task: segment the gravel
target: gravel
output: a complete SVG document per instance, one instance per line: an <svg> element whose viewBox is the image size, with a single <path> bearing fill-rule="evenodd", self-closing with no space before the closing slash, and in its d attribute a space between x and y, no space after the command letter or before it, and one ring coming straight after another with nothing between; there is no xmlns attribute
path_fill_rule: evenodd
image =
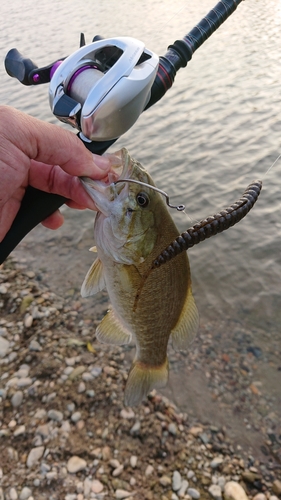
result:
<svg viewBox="0 0 281 500"><path fill-rule="evenodd" d="M198 337L188 358L190 373L199 374L198 367L204 366L215 401L227 410L232 405L237 406L240 397L245 396L258 412L249 412L246 425L257 425L260 437L259 446L267 449L267 454L256 456L252 448L234 442L218 419L200 421L191 411L181 409L154 390L139 408L124 408L123 401L124 386L130 363L130 349L99 345L93 338L90 320L83 313L83 306L75 294L62 298L53 293L30 271L25 270L9 259L0 269L0 500L86 500L90 499L185 500L276 500L281 498L280 438L278 419L258 380L249 375L254 372L253 363L262 363L264 358L260 347L246 349L233 363L225 354L223 363L213 357L209 335ZM171 375L181 373L183 358L176 354L171 354ZM237 383L235 397L227 398L226 386L230 388L233 380ZM271 407L262 418L262 410ZM204 396L199 391L198 402Z"/></svg>

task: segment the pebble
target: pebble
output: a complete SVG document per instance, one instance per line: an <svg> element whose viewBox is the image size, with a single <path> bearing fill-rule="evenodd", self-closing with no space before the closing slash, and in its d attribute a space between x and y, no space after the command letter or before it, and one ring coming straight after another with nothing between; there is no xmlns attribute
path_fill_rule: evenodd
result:
<svg viewBox="0 0 281 500"><path fill-rule="evenodd" d="M173 473L172 483L172 487L173 491L177 492L181 487L182 482L181 473L180 475L179 471L175 470Z"/></svg>
<svg viewBox="0 0 281 500"><path fill-rule="evenodd" d="M281 481L277 479L273 483L273 489L272 487L273 493L274 493L279 496L281 496Z"/></svg>
<svg viewBox="0 0 281 500"><path fill-rule="evenodd" d="M33 320L33 316L31 314L27 314L24 319L24 325L26 328L30 328L32 326Z"/></svg>
<svg viewBox="0 0 281 500"><path fill-rule="evenodd" d="M200 498L200 493L197 489L193 488L188 488L187 491L187 493L192 499L197 500Z"/></svg>
<svg viewBox="0 0 281 500"><path fill-rule="evenodd" d="M265 494L263 493L260 493L256 494L253 498L253 500L267 500L267 498Z"/></svg>
<svg viewBox="0 0 281 500"><path fill-rule="evenodd" d="M209 488L208 490L211 496L214 500L221 500L222 498L222 491L221 487L217 484L212 484Z"/></svg>
<svg viewBox="0 0 281 500"><path fill-rule="evenodd" d="M21 491L19 498L21 500L26 500L32 495L32 491L31 489L27 487L23 487L23 489Z"/></svg>
<svg viewBox="0 0 281 500"><path fill-rule="evenodd" d="M69 377L70 380L74 380L80 377L80 376L86 369L86 367L84 366L79 366L75 368L74 368L70 374Z"/></svg>
<svg viewBox="0 0 281 500"><path fill-rule="evenodd" d="M147 477L151 475L154 471L154 470L153 466L149 464L146 469L145 472L145 476Z"/></svg>
<svg viewBox="0 0 281 500"><path fill-rule="evenodd" d="M212 469L217 469L223 462L223 457L216 457L211 461L210 465Z"/></svg>
<svg viewBox="0 0 281 500"><path fill-rule="evenodd" d="M120 413L121 418L127 419L131 419L135 417L135 414L133 410L131 409L122 409Z"/></svg>
<svg viewBox="0 0 281 500"><path fill-rule="evenodd" d="M29 350L31 351L38 352L42 351L42 347L41 346L37 340L33 339L30 343L29 346Z"/></svg>
<svg viewBox="0 0 281 500"><path fill-rule="evenodd" d="M16 391L13 395L11 399L11 403L14 408L16 408L20 406L23 400L23 392L21 391Z"/></svg>
<svg viewBox="0 0 281 500"><path fill-rule="evenodd" d="M29 377L25 377L18 379L17 384L18 388L22 388L27 387L27 386L32 384L32 379Z"/></svg>
<svg viewBox="0 0 281 500"><path fill-rule="evenodd" d="M141 423L138 419L130 430L130 433L133 435L138 434L141 428Z"/></svg>
<svg viewBox="0 0 281 500"><path fill-rule="evenodd" d="M18 500L18 495L16 490L13 486L12 488L10 488L9 492L9 496L10 500Z"/></svg>
<svg viewBox="0 0 281 500"><path fill-rule="evenodd" d="M98 480L94 480L92 481L91 490L92 492L97 494L102 492L104 487L102 483Z"/></svg>
<svg viewBox="0 0 281 500"><path fill-rule="evenodd" d="M57 410L52 409L48 411L47 415L49 419L57 422L61 422L63 419L63 414L62 412Z"/></svg>
<svg viewBox="0 0 281 500"><path fill-rule="evenodd" d="M133 455L130 458L130 464L132 468L135 468L137 464L137 460L138 460L137 456Z"/></svg>
<svg viewBox="0 0 281 500"><path fill-rule="evenodd" d="M160 483L163 487L167 487L171 485L171 480L169 476L165 475L161 476L163 477L160 477L159 481Z"/></svg>
<svg viewBox="0 0 281 500"><path fill-rule="evenodd" d="M9 341L4 338L0 336L0 358L1 358L5 357L8 352L10 345Z"/></svg>
<svg viewBox="0 0 281 500"><path fill-rule="evenodd" d="M119 500L121 500L129 497L133 494L132 493L122 489L116 489L115 494L115 498Z"/></svg>
<svg viewBox="0 0 281 500"><path fill-rule="evenodd" d="M43 455L45 450L44 446L39 446L35 448L34 448L29 452L26 463L27 465L27 467L31 468L35 465L36 465Z"/></svg>
<svg viewBox="0 0 281 500"><path fill-rule="evenodd" d="M124 466L123 465L119 465L118 467L113 470L112 475L114 477L118 477L123 472L124 468Z"/></svg>
<svg viewBox="0 0 281 500"><path fill-rule="evenodd" d="M87 462L83 459L77 456L73 456L68 460L67 464L67 468L68 472L72 473L76 473L80 471L85 469L87 466Z"/></svg>
<svg viewBox="0 0 281 500"><path fill-rule="evenodd" d="M189 485L188 481L184 479L185 480L182 480L181 486L179 490L178 491L178 495L180 498L185 496L186 490L187 490Z"/></svg>
<svg viewBox="0 0 281 500"><path fill-rule="evenodd" d="M77 412L73 413L71 417L71 421L75 423L77 423L81 418L81 414L78 410Z"/></svg>
<svg viewBox="0 0 281 500"><path fill-rule="evenodd" d="M82 381L81 381L78 386L77 392L80 394L84 392L85 392L86 388L86 386L84 382Z"/></svg>
<svg viewBox="0 0 281 500"><path fill-rule="evenodd" d="M240 484L234 481L228 481L230 482L226 482L224 489L224 496L225 500L248 500L248 498L244 490Z"/></svg>
<svg viewBox="0 0 281 500"><path fill-rule="evenodd" d="M171 435L176 436L177 434L177 427L173 422L169 424L168 427L168 431Z"/></svg>
<svg viewBox="0 0 281 500"><path fill-rule="evenodd" d="M26 429L25 426L26 425L22 425L20 426L14 431L13 435L16 437L24 434Z"/></svg>

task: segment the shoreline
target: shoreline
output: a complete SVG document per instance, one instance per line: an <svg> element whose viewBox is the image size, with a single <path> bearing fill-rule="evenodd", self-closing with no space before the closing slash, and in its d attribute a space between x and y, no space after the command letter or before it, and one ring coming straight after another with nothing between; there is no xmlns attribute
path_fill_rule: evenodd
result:
<svg viewBox="0 0 281 500"><path fill-rule="evenodd" d="M240 359L233 360L232 346L217 360L217 349L213 342L213 334L209 325L202 325L198 338L186 356L170 352L171 377L169 385L163 392L164 396L154 391L141 406L133 409L123 406L123 391L132 356L132 348L116 348L99 344L92 336L93 325L99 322L108 305L106 293L102 293L91 317L77 291L71 289L63 299L45 285L44 277L9 259L0 268L0 380L1 413L0 442L0 468L2 496L5 500L50 499L80 500L113 498L176 500L180 498L220 499L228 496L226 484L232 482L238 484L249 498L276 500L276 495L281 497L280 418L272 411L263 416L258 411L263 390L248 373L260 371L260 352L249 343L243 344L245 335L241 332ZM221 412L225 412L223 420L230 419L236 401L240 401L241 422L250 405L258 415L249 414L245 427L235 429L221 423ZM184 408L179 393L175 396L174 389L183 379L183 372L186 376L187 400ZM245 392L241 400L226 390L236 379L240 391L240 380ZM240 429L245 445L236 444ZM255 436L260 436L260 441L254 449L251 444ZM222 333L214 343L225 345ZM253 431L250 443L244 437ZM177 406L171 401L171 397L178 402Z"/></svg>

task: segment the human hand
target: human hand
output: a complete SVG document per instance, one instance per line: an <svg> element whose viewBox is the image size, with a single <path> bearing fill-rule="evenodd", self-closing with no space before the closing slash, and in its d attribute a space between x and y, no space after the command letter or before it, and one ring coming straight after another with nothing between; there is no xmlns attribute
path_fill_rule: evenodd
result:
<svg viewBox="0 0 281 500"><path fill-rule="evenodd" d="M80 183L78 176L85 176L98 179L105 177L110 169L110 160L106 157L95 155L89 152L75 134L65 130L58 126L42 122L15 109L7 106L0 106L0 243L10 228L19 209L27 186L30 185L40 190L50 193L58 194L68 199L67 206L78 209L88 208L95 209L95 205ZM49 228L56 229L63 224L63 215L57 211L41 223Z"/></svg>

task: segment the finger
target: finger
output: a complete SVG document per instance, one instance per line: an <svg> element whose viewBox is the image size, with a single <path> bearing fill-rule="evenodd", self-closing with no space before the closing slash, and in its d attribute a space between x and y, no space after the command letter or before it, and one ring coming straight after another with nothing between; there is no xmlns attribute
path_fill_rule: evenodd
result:
<svg viewBox="0 0 281 500"><path fill-rule="evenodd" d="M72 175L83 176L87 176L95 178L99 178L104 175L110 168L110 161L108 158L95 155L88 151L80 139L75 134L60 127L40 121L33 117L24 114L13 108L3 106L1 109L1 120L7 125L4 133L6 137L15 147L26 155L26 157L51 165L59 164L63 170ZM17 134L14 133L16 123Z"/></svg>
<svg viewBox="0 0 281 500"><path fill-rule="evenodd" d="M43 164L39 162L32 161L29 173L29 184L37 189L62 196L72 201L80 206L96 210L96 207L94 203L83 187L78 177L70 175L61 169L58 165L52 166Z"/></svg>
<svg viewBox="0 0 281 500"><path fill-rule="evenodd" d="M64 217L59 210L58 210L42 221L41 223L43 226L53 230L55 230L62 226L64 222Z"/></svg>

